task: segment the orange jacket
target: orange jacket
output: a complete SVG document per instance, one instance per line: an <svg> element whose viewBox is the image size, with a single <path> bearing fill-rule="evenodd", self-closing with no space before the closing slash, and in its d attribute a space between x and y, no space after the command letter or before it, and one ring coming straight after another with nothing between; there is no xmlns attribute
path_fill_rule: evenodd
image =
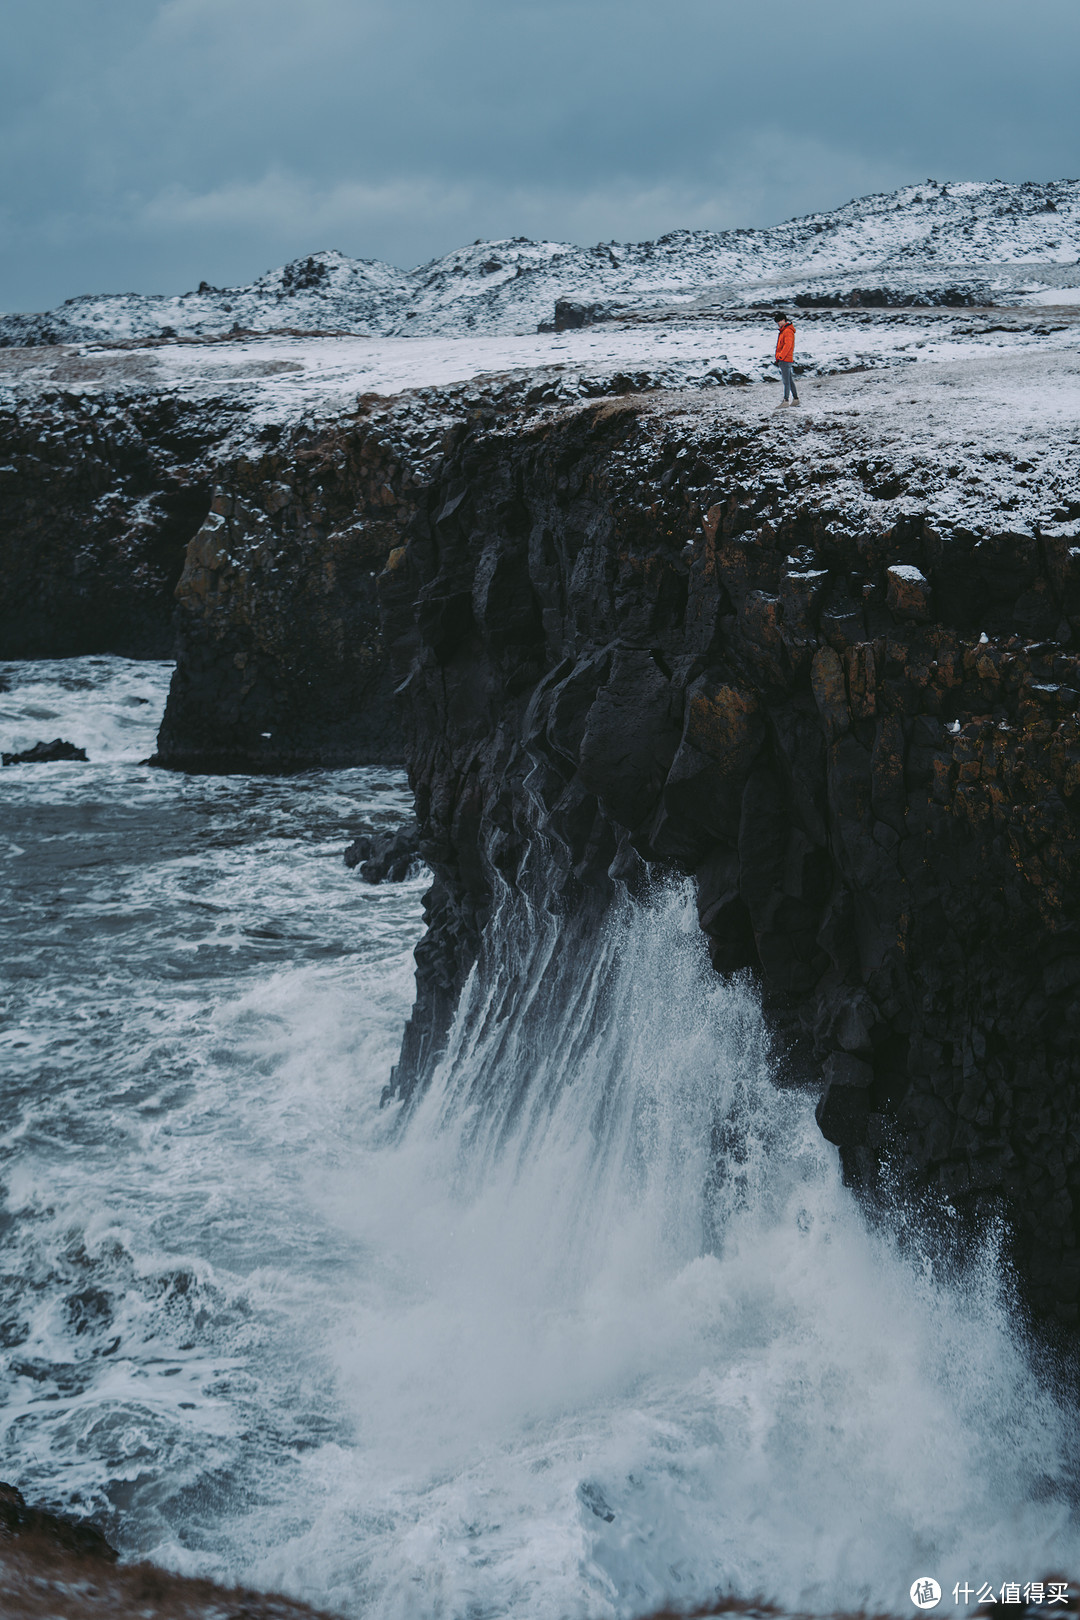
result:
<svg viewBox="0 0 1080 1620"><path fill-rule="evenodd" d="M795 328L791 322L787 322L779 329L775 354L776 362L789 362L793 360L795 333Z"/></svg>

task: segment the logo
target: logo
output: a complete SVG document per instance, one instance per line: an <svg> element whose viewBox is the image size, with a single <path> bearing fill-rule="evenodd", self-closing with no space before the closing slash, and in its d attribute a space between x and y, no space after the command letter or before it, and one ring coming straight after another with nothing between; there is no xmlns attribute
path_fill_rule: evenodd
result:
<svg viewBox="0 0 1080 1620"><path fill-rule="evenodd" d="M910 1599L915 1606L923 1611L935 1608L941 1600L941 1588L937 1581L930 1577L920 1577L912 1585L910 1589Z"/></svg>

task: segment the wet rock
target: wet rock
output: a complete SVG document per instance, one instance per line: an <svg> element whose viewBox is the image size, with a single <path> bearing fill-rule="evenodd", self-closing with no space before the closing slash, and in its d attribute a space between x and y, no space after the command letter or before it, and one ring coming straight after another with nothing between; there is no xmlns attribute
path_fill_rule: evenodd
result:
<svg viewBox="0 0 1080 1620"><path fill-rule="evenodd" d="M872 1065L844 1052L830 1055L823 1067L825 1090L816 1109L817 1122L826 1139L842 1147L856 1146L864 1142L870 1109L870 1097L874 1075Z"/></svg>
<svg viewBox="0 0 1080 1620"><path fill-rule="evenodd" d="M368 834L361 834L344 851L343 858L346 866L351 870L356 868L360 863L368 858L371 850L372 836Z"/></svg>
<svg viewBox="0 0 1080 1620"><path fill-rule="evenodd" d="M8 1536L26 1536L45 1542L60 1551L110 1563L117 1562L118 1554L98 1528L87 1521L70 1518L40 1509L28 1507L21 1492L11 1484L0 1482L0 1529Z"/></svg>
<svg viewBox="0 0 1080 1620"><path fill-rule="evenodd" d="M88 1521L29 1506L15 1486L0 1483L0 1611L7 1620L38 1620L42 1615L64 1620L146 1620L147 1616L169 1616L171 1620L305 1620L332 1620L329 1616L295 1600L273 1594L223 1586L209 1580L178 1575L147 1563L118 1564L118 1555L101 1531Z"/></svg>
<svg viewBox="0 0 1080 1620"><path fill-rule="evenodd" d="M597 1517L607 1523L614 1522L616 1515L609 1505L600 1487L592 1481L583 1481L578 1488L578 1495L583 1504Z"/></svg>
<svg viewBox="0 0 1080 1620"><path fill-rule="evenodd" d="M405 826L391 833L361 835L344 852L345 865L351 869L360 867L361 876L370 883L402 882L414 872L420 862L419 831L416 821L410 820Z"/></svg>
<svg viewBox="0 0 1080 1620"><path fill-rule="evenodd" d="M32 763L38 763L62 761L74 761L87 762L87 755L85 750L61 739L56 739L51 742L40 741L31 748L20 753L2 753L2 761L4 766Z"/></svg>

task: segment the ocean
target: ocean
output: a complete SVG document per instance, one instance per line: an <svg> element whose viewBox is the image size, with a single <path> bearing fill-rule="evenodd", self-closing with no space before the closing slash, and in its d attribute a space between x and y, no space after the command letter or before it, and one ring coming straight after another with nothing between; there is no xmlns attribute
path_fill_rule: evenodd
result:
<svg viewBox="0 0 1080 1620"><path fill-rule="evenodd" d="M911 1215L871 1218L842 1184L836 1152L816 1131L812 1096L776 1084L777 1058L751 982L721 982L708 967L688 886L659 878L646 899L622 899L588 938L543 907L502 901L433 1082L410 1110L380 1103L410 1007L426 873L373 887L341 860L352 837L398 826L412 810L405 774L377 768L269 777L192 777L148 767L172 666L95 657L0 665L0 744L9 751L60 736L86 748L90 762L11 767L0 772L0 859L4 981L0 1038L2 1473L31 1500L98 1519L125 1556L289 1592L352 1617L404 1620L632 1620L665 1603L689 1606L728 1592L823 1614L838 1607L907 1612L910 1583L930 1575L955 1615L954 1586L1021 1583L1080 1568L1078 1413L1066 1365L1027 1341L996 1226L973 1235L962 1260Z"/></svg>

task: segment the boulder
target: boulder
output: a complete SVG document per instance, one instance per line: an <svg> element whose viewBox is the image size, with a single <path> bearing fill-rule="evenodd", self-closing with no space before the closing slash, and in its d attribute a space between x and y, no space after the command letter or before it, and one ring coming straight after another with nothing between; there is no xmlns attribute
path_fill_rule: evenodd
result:
<svg viewBox="0 0 1080 1620"><path fill-rule="evenodd" d="M913 565L897 564L887 567L887 606L897 617L917 622L928 622L931 618L931 590L929 582L920 570Z"/></svg>
<svg viewBox="0 0 1080 1620"><path fill-rule="evenodd" d="M612 319L617 312L618 306L607 303L587 303L566 299L560 299L555 303L554 320L550 325L542 322L540 330L553 330L557 332L577 329L606 320Z"/></svg>
<svg viewBox="0 0 1080 1620"><path fill-rule="evenodd" d="M344 852L345 863L351 870L360 865L361 876L369 883L400 882L408 877L420 861L419 830L414 819L396 831L382 834L360 835Z"/></svg>

